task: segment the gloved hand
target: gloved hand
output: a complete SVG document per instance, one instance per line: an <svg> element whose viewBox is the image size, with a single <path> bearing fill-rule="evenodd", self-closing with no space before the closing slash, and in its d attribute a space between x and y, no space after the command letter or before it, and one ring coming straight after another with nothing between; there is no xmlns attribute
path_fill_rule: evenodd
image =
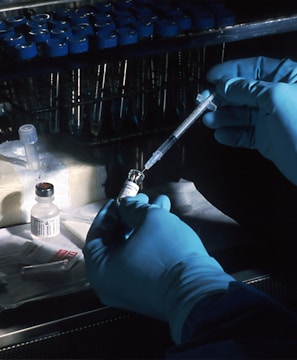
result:
<svg viewBox="0 0 297 360"><path fill-rule="evenodd" d="M179 344L183 324L192 307L201 299L212 293L224 291L234 279L225 272L215 259L209 256L200 239L194 231L176 216L170 212L170 202L167 196L161 195L151 205L146 194L139 194L135 197L123 198L118 206L115 200L109 200L97 215L89 231L83 252L85 259L87 275L97 294L103 303L110 306L126 309L169 322L172 336L175 342Z"/></svg>
<svg viewBox="0 0 297 360"><path fill-rule="evenodd" d="M263 156L272 161L285 176L297 186L297 63L290 60L283 60L261 57L250 58L228 61L212 68L207 75L208 80L216 86L216 90L221 107L214 113L210 112L203 117L204 124L209 127L215 129L215 137L219 143L231 146L257 149Z"/></svg>

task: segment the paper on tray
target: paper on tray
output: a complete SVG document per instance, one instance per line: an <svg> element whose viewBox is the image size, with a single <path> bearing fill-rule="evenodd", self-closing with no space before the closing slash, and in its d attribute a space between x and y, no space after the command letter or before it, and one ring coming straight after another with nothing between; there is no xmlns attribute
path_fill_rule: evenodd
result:
<svg viewBox="0 0 297 360"><path fill-rule="evenodd" d="M28 170L26 166L26 159L24 149L20 141L10 141L0 145L0 227L8 226L30 222L30 210L35 202L35 184L41 181L51 182L55 188L55 202L60 209L67 209L73 207L78 207L105 198L105 191L106 171L105 167L90 161L88 162L75 154L72 148L67 151L56 151L54 146L43 143L40 147L39 155L41 166L41 171L36 171Z"/></svg>

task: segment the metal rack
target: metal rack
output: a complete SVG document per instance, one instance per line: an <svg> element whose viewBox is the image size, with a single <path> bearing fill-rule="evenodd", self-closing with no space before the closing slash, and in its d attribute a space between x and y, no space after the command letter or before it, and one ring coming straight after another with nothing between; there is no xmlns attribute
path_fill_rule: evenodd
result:
<svg viewBox="0 0 297 360"><path fill-rule="evenodd" d="M235 25L218 28L212 28L206 31L190 31L165 38L155 37L133 44L104 49L92 45L88 52L55 58L39 56L29 61L20 62L10 57L2 59L0 70L2 115L5 120L1 122L8 125L2 132L2 141L16 137L16 128L24 122L33 122L41 133L69 132L84 142L91 144L98 144L123 139L169 128L176 125L194 107L196 94L205 86L204 74L210 66L224 60L226 44L245 40L297 31L297 8L295 13L261 19L253 17L250 22L247 16L236 12L238 19ZM27 11L52 10L56 5L77 8L95 2L75 1L19 1L0 7L0 14L19 14ZM81 114L79 129L72 129L69 125L70 113ZM71 80L77 88L76 100L69 100L71 96ZM36 93L36 85L38 94L32 105L27 98L29 94ZM51 101L51 91L58 91L59 100ZM48 125L53 116L59 118L59 125ZM115 118L114 111L125 112L125 118ZM166 104L156 106L162 96ZM232 2L227 3L232 10ZM93 122L92 116L97 117Z"/></svg>

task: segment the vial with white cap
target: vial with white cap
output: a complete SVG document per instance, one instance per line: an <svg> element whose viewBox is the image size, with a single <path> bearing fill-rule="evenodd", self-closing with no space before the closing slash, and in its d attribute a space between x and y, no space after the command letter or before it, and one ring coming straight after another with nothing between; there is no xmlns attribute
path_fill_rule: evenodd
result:
<svg viewBox="0 0 297 360"><path fill-rule="evenodd" d="M38 138L35 126L31 124L24 124L18 129L20 139L23 144L27 161L27 166L29 170L39 170L39 166L40 166L39 162L38 149L37 147L38 143Z"/></svg>

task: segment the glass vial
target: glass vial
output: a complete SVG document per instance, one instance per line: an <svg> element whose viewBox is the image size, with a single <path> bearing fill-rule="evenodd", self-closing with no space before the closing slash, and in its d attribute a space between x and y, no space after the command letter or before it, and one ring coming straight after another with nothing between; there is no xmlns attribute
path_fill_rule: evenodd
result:
<svg viewBox="0 0 297 360"><path fill-rule="evenodd" d="M124 183L119 194L117 199L118 201L122 198L129 196L136 196L139 190L139 188L143 181L145 176L144 176L143 172L140 171L135 169L131 169L128 174L127 180Z"/></svg>
<svg viewBox="0 0 297 360"><path fill-rule="evenodd" d="M60 234L60 212L58 207L53 203L54 199L54 186L51 184L46 182L42 182L35 185L35 189L36 199L37 203L32 207L31 212L31 232L32 236L41 239L47 239L52 238Z"/></svg>

